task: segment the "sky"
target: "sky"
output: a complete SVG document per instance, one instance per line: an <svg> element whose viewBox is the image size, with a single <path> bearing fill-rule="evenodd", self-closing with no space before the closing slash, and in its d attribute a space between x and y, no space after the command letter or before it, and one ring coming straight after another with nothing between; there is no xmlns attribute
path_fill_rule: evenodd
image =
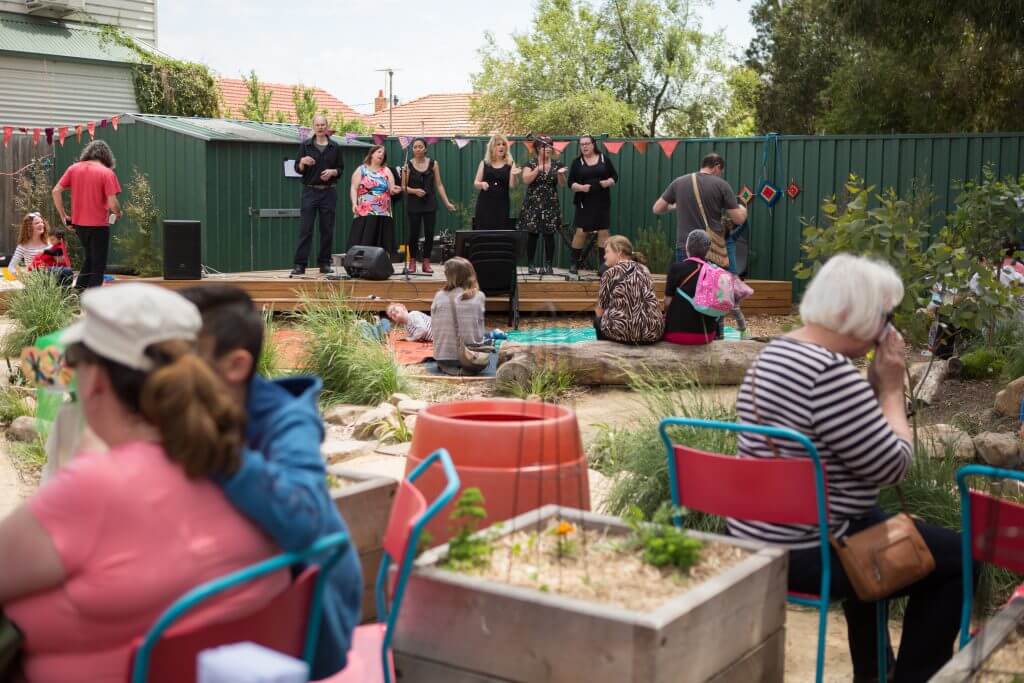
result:
<svg viewBox="0 0 1024 683"><path fill-rule="evenodd" d="M511 46L511 35L529 30L534 8L533 0L374 0L370 2L287 2L283 0L158 0L158 48L171 56L205 63L223 77L238 78L254 69L261 81L321 87L359 111L372 112L372 99L385 84L386 75L375 70L389 67L394 69L394 93L402 102L434 92L469 92L471 74L477 70L484 32L491 30L503 47ZM754 34L748 15L754 0L709 0L698 9L705 31L723 30L733 53L742 52Z"/></svg>

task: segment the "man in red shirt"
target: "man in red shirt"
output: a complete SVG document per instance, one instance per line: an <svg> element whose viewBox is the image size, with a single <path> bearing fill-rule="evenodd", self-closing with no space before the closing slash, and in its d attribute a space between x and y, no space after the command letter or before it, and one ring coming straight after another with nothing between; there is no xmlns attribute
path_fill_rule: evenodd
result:
<svg viewBox="0 0 1024 683"><path fill-rule="evenodd" d="M83 150L78 161L67 169L52 191L55 207L63 222L78 235L83 247L84 261L76 283L78 290L102 285L108 256L110 236L109 226L122 215L117 195L122 190L114 170L115 163L113 152L104 140L93 140ZM67 215L62 196L64 189L71 189L71 217Z"/></svg>

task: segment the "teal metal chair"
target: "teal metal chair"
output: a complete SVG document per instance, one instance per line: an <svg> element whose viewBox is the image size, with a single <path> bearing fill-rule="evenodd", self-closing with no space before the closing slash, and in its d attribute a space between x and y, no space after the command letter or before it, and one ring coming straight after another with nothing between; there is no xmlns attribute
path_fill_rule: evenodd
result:
<svg viewBox="0 0 1024 683"><path fill-rule="evenodd" d="M790 603L817 608L819 615L816 680L820 683L823 679L828 609L830 602L831 569L826 478L816 447L808 437L793 429L670 416L660 421L659 432L667 451L670 490L673 504L677 509L688 508L711 514L770 523L816 525L819 531L822 574L818 596L789 591L787 598ZM674 426L752 433L799 443L808 454L809 458L744 458L707 452L674 443L667 430ZM888 669L888 602L883 600L876 603L876 620L879 681L886 681ZM677 514L672 517L676 526L683 527L682 514ZM813 499L807 495L812 488L816 492Z"/></svg>
<svg viewBox="0 0 1024 683"><path fill-rule="evenodd" d="M130 683L189 683L196 680L196 657L200 651L225 644L248 641L303 659L312 666L322 613L322 597L326 577L349 545L346 533L339 532L322 538L305 550L276 556L201 585L189 591L164 611L142 639L135 644L129 675ZM205 601L230 589L300 563L306 564L318 562L305 569L288 588L259 610L231 620L183 629L174 629L174 624Z"/></svg>

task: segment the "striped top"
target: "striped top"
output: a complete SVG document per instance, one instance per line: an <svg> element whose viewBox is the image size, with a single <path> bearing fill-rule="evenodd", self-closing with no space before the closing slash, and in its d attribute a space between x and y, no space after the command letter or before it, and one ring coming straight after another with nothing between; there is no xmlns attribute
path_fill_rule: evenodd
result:
<svg viewBox="0 0 1024 683"><path fill-rule="evenodd" d="M18 265L22 265L28 270L31 266L32 262L37 255L50 246L45 244L37 246L31 246L18 244L8 264L12 269Z"/></svg>
<svg viewBox="0 0 1024 683"><path fill-rule="evenodd" d="M911 460L911 444L895 434L884 417L871 387L847 357L814 344L781 337L767 345L746 375L737 398L738 419L743 422L790 428L806 435L816 446L825 470L831 530L838 536L845 535L849 520L861 516L876 505L880 486L900 482ZM727 526L734 536L797 548L813 547L819 544L817 526L775 524L730 519ZM765 436L744 433L739 436L738 449L742 457L775 458ZM781 457L807 457L801 445L786 440L772 439ZM757 420L753 408L750 387L756 372Z"/></svg>

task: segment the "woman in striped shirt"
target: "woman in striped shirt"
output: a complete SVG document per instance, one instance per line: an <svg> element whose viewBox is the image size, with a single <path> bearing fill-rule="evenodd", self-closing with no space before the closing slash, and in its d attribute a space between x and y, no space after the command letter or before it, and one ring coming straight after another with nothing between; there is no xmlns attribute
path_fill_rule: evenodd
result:
<svg viewBox="0 0 1024 683"><path fill-rule="evenodd" d="M37 255L50 246L49 224L37 211L26 215L22 221L16 248L8 264L11 269L22 264L26 269L30 269L33 259Z"/></svg>
<svg viewBox="0 0 1024 683"><path fill-rule="evenodd" d="M912 460L911 435L905 412L904 386L905 368L903 339L890 323L891 313L903 297L903 284L889 265L841 253L825 264L809 285L799 308L804 326L768 344L747 373L736 401L739 421L791 428L808 436L818 449L826 474L831 532L839 537L868 528L889 516L878 507L879 487L902 481ZM926 681L951 657L958 628L962 595L960 537L955 531L918 522L918 527L937 564L933 573L897 594L909 596L895 671L896 681ZM728 519L730 534L790 548L789 590L817 595L822 571L817 527L775 524ZM832 597L843 602L856 681L876 680L875 605L858 600L837 556L832 550ZM743 434L738 441L741 457L774 458L772 445L761 435ZM781 457L807 457L800 445L776 439L773 444ZM876 352L865 379L850 360L864 355L874 347Z"/></svg>

